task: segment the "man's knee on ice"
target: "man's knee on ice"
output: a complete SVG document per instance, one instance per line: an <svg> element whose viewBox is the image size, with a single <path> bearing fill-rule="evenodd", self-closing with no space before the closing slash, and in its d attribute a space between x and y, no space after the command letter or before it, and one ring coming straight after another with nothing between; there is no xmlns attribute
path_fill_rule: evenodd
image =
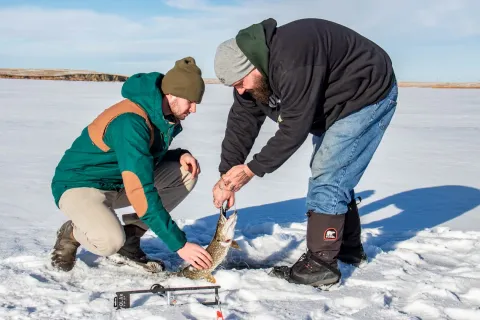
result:
<svg viewBox="0 0 480 320"><path fill-rule="evenodd" d="M115 233L107 235L106 236L106 237L99 242L97 246L98 252L99 250L98 254L102 256L109 256L114 254L118 252L120 248L124 245L126 239L125 234L124 232L115 232Z"/></svg>

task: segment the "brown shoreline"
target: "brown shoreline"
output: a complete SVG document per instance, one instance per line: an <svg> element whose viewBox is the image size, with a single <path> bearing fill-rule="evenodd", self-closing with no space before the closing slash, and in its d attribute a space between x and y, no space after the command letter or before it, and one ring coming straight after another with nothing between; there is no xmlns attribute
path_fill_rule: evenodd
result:
<svg viewBox="0 0 480 320"><path fill-rule="evenodd" d="M44 80L82 81L105 82L124 82L129 76L124 75L104 73L86 70L52 69L4 69L0 68L0 79L21 79ZM399 81L399 87L435 88L466 89L480 89L480 82L421 82ZM217 79L205 78L204 81L208 84L221 84Z"/></svg>

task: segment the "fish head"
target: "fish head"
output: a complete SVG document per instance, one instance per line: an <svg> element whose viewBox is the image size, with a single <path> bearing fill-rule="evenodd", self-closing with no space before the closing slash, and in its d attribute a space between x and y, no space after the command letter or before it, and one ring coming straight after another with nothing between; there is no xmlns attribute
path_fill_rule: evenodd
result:
<svg viewBox="0 0 480 320"><path fill-rule="evenodd" d="M221 213L217 227L217 241L221 243L224 246L230 246L234 237L235 229L237 221L237 212L235 211L227 218Z"/></svg>

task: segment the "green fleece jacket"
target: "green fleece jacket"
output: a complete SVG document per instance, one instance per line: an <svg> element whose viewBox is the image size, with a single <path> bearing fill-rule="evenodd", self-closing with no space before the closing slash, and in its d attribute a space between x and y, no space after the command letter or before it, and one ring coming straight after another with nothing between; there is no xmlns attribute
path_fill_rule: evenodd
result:
<svg viewBox="0 0 480 320"><path fill-rule="evenodd" d="M163 95L160 90L163 74L153 72L134 74L124 83L121 92L124 100L107 109L85 128L64 155L56 168L51 184L53 196L57 207L62 194L70 188L89 187L105 190L119 190L125 188L128 197L137 214L149 227L173 252L185 246L186 240L185 232L181 231L164 207L154 185L154 165L162 160L174 137L183 130L180 123L171 123L165 119L162 109Z"/></svg>

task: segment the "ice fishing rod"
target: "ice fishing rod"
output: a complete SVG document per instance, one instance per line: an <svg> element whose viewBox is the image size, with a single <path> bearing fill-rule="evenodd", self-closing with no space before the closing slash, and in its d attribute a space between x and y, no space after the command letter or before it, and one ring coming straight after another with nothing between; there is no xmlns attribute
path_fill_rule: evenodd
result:
<svg viewBox="0 0 480 320"><path fill-rule="evenodd" d="M131 307L130 298L131 294L151 293L163 297L167 298L167 305L176 305L176 300L172 299L171 293L177 291L193 291L209 289L210 290L214 290L214 301L205 301L200 303L207 306L216 305L220 308L220 300L218 292L219 287L218 285L212 286L206 286L184 287L175 287L171 288L165 287L159 284L155 284L149 289L142 290L122 291L116 292L116 296L114 299L114 306L117 310L122 309L126 309Z"/></svg>

